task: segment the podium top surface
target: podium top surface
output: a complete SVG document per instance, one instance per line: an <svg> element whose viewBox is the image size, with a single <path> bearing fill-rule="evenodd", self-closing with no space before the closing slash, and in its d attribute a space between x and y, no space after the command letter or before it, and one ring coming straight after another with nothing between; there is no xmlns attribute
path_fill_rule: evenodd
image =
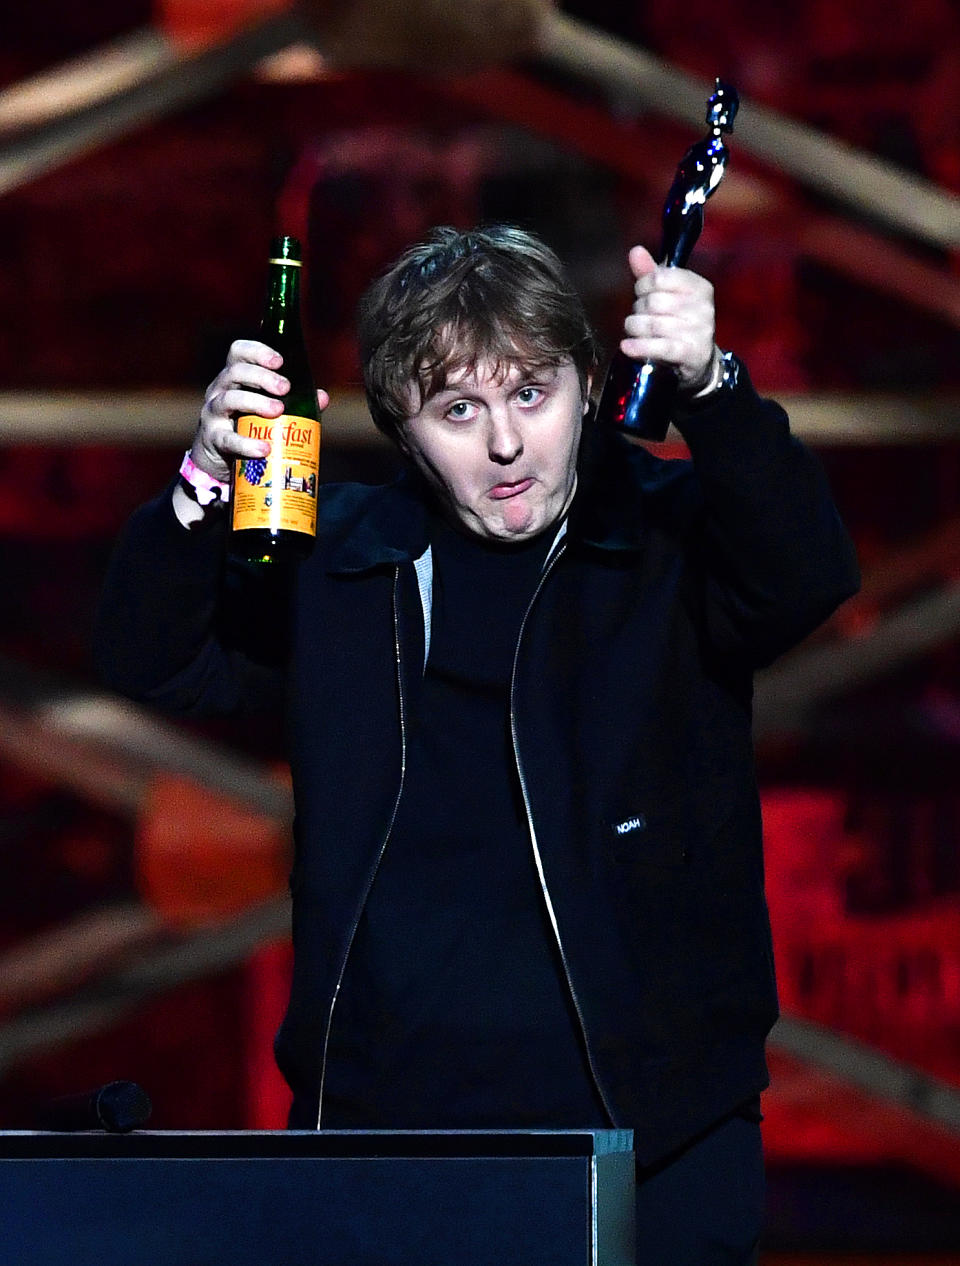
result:
<svg viewBox="0 0 960 1266"><path fill-rule="evenodd" d="M136 1131L124 1135L101 1132L64 1133L24 1131L0 1131L0 1160L76 1158L142 1159L153 1158L213 1159L261 1158L466 1157L593 1157L633 1151L632 1130L585 1130L469 1131Z"/></svg>

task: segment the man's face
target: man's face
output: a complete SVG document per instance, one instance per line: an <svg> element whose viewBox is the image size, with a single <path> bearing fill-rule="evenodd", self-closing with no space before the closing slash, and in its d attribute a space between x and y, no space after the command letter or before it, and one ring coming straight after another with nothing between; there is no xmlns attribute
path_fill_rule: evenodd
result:
<svg viewBox="0 0 960 1266"><path fill-rule="evenodd" d="M536 535L561 518L572 500L576 484L576 462L583 416L587 406L574 365L569 360L556 367L525 370L516 365L505 366L499 375L488 363L450 375L443 390L428 399L419 411L402 422L399 434L401 448L431 485L450 518L473 534L502 541L520 541Z"/></svg>

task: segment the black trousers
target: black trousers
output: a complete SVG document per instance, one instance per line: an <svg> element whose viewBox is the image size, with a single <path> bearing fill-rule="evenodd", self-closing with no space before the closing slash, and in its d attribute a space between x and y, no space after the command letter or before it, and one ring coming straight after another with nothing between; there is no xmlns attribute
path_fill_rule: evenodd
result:
<svg viewBox="0 0 960 1266"><path fill-rule="evenodd" d="M636 1176L636 1259L638 1266L750 1266L758 1260L758 1247L763 1217L765 1182L759 1121L738 1114L717 1125L667 1161L647 1169L638 1166Z"/></svg>

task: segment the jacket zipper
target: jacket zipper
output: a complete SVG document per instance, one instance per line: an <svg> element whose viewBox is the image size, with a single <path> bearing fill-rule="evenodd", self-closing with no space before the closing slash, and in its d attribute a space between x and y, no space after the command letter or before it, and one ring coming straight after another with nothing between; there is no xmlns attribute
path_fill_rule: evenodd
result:
<svg viewBox="0 0 960 1266"><path fill-rule="evenodd" d="M558 950L566 981L578 1020L588 1065L595 1089L612 1124L616 1126L616 1119L601 1085L591 1053L584 1016L572 978L567 957L547 882L535 830L526 780L520 755L516 724L515 699L517 669L522 638L532 609L547 579L565 548L565 544L561 542L546 565L522 620L515 651L510 687L510 728L514 758L521 789L530 840L543 898Z"/></svg>
<svg viewBox="0 0 960 1266"><path fill-rule="evenodd" d="M323 1097L329 1042L334 1011L342 984L348 959L362 915L392 832L400 803L405 777L407 750L407 738L402 676L402 666L399 621L399 593L400 567L396 566L393 593L393 612L396 670L401 740L401 767L399 784L390 819L375 862L371 870L355 915L350 931L329 1009L322 1053L317 1112L317 1130L321 1128Z"/></svg>

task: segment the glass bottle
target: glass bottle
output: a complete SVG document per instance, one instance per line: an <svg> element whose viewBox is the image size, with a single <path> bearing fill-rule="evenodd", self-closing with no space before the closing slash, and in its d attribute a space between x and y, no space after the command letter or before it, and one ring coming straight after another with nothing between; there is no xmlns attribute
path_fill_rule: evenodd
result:
<svg viewBox="0 0 960 1266"><path fill-rule="evenodd" d="M242 414L236 422L238 434L271 441L271 453L265 458L243 458L235 460L231 504L230 550L237 556L258 563L302 561L310 552L315 536L321 424L316 392L308 361L300 314L301 245L296 238L285 235L272 239L269 262L267 295L259 339L284 357L280 372L290 381L290 390L283 399L284 413L274 419Z"/></svg>

